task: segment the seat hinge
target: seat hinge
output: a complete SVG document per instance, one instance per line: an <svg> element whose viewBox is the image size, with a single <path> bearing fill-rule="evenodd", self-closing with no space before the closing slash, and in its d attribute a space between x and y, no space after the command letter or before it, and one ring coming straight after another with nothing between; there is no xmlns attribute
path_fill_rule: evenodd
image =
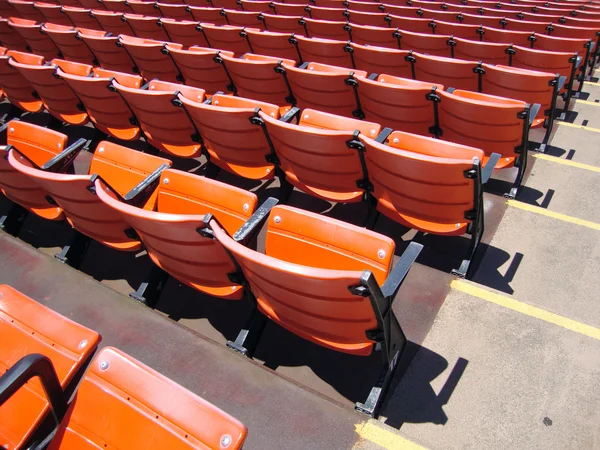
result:
<svg viewBox="0 0 600 450"><path fill-rule="evenodd" d="M352 295L354 295L362 297L367 297L371 294L368 288L364 286L359 285L357 286L349 286L348 289Z"/></svg>

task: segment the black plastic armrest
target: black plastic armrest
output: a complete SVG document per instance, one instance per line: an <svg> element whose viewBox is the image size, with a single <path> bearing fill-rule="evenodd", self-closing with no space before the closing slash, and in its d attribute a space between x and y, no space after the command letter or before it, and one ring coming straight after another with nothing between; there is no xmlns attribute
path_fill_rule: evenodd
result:
<svg viewBox="0 0 600 450"><path fill-rule="evenodd" d="M411 242L398 261L390 274L389 274L381 288L381 291L384 297L389 298L393 298L396 294L403 281L407 275L412 265L415 261L423 248L422 244Z"/></svg>
<svg viewBox="0 0 600 450"><path fill-rule="evenodd" d="M560 91L563 87L566 82L567 78L566 76L560 76L559 80L558 81L557 91Z"/></svg>
<svg viewBox="0 0 600 450"><path fill-rule="evenodd" d="M532 124L539 112L541 105L536 103L530 106L529 117L529 127Z"/></svg>
<svg viewBox="0 0 600 450"><path fill-rule="evenodd" d="M393 131L393 129L388 127L385 127L379 134L376 138L375 141L383 144L389 136Z"/></svg>
<svg viewBox="0 0 600 450"><path fill-rule="evenodd" d="M269 197L254 213L236 232L233 236L233 238L236 242L245 243L251 239L259 229L267 218L272 208L278 204L279 200L273 197Z"/></svg>
<svg viewBox="0 0 600 450"><path fill-rule="evenodd" d="M496 153L492 153L489 158L486 164L481 171L481 179L482 185L486 185L489 180L495 167L501 156L500 154Z"/></svg>
<svg viewBox="0 0 600 450"><path fill-rule="evenodd" d="M452 87L448 87L446 90L447 93L452 93L457 89L453 87Z"/></svg>
<svg viewBox="0 0 600 450"><path fill-rule="evenodd" d="M279 120L283 122L290 123L295 117L299 116L300 112L300 108L296 107L292 107L286 114L279 119Z"/></svg>
<svg viewBox="0 0 600 450"><path fill-rule="evenodd" d="M68 405L68 401L62 389L55 370L51 361L49 358L40 354L30 354L22 358L0 377L0 407L33 377L39 377L51 407L57 424L61 422L67 411Z"/></svg>
<svg viewBox="0 0 600 450"><path fill-rule="evenodd" d="M214 95L221 95L225 93L222 91L218 91L214 93L213 96L212 96L203 102L205 104L210 105L212 104L212 100Z"/></svg>
<svg viewBox="0 0 600 450"><path fill-rule="evenodd" d="M170 167L168 164L163 164L128 192L123 198L125 202L135 206L138 206L145 202L151 195L159 180L162 172Z"/></svg>
<svg viewBox="0 0 600 450"><path fill-rule="evenodd" d="M95 181L99 179L109 188L111 192L115 194L118 200L124 203L127 203L124 198L124 197L119 194L110 184L99 175L97 174L92 174L90 178L90 185L87 189L94 194L96 194Z"/></svg>
<svg viewBox="0 0 600 450"><path fill-rule="evenodd" d="M306 62L302 63L299 67L301 69L306 69L308 67L309 63L310 62Z"/></svg>
<svg viewBox="0 0 600 450"><path fill-rule="evenodd" d="M147 90L149 89L150 81L148 82L142 86L141 87L140 89L143 90Z"/></svg>
<svg viewBox="0 0 600 450"><path fill-rule="evenodd" d="M376 80L379 75L380 74L375 73L371 73L368 77L369 80Z"/></svg>
<svg viewBox="0 0 600 450"><path fill-rule="evenodd" d="M582 60L582 56L577 56L575 64L576 64L576 67L580 67L578 66L580 65Z"/></svg>
<svg viewBox="0 0 600 450"><path fill-rule="evenodd" d="M65 169L70 165L82 149L83 145L87 143L87 140L84 138L79 138L78 140L67 148L44 164L41 168L41 170L51 172L59 172Z"/></svg>

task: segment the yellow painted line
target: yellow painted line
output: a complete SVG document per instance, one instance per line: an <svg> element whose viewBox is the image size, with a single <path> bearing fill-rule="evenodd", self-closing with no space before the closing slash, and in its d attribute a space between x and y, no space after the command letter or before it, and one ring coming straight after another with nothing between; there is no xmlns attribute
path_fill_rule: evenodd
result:
<svg viewBox="0 0 600 450"><path fill-rule="evenodd" d="M600 128L595 128L571 123L560 121L556 121L555 123L560 125L561 126L565 126L573 128L581 129L589 131L596 132L600 133Z"/></svg>
<svg viewBox="0 0 600 450"><path fill-rule="evenodd" d="M587 170L595 172L600 172L600 167L584 164L565 159L560 158L540 153L534 153L533 157L547 161L560 164L578 168Z"/></svg>
<svg viewBox="0 0 600 450"><path fill-rule="evenodd" d="M595 106L600 106L600 103L591 101L576 99L575 98L575 102L578 103Z"/></svg>
<svg viewBox="0 0 600 450"><path fill-rule="evenodd" d="M600 340L600 329L579 322L518 301L512 298L489 291L462 280L453 280L451 284L452 288L478 298L529 316L541 320L595 339Z"/></svg>
<svg viewBox="0 0 600 450"><path fill-rule="evenodd" d="M600 231L600 224L559 213L547 210L547 209L514 200L507 200L507 205L523 210L542 215L555 219L575 224L593 229Z"/></svg>
<svg viewBox="0 0 600 450"><path fill-rule="evenodd" d="M371 422L363 422L355 425L355 430L361 439L367 440L380 446L388 450L425 450L427 449L401 436Z"/></svg>

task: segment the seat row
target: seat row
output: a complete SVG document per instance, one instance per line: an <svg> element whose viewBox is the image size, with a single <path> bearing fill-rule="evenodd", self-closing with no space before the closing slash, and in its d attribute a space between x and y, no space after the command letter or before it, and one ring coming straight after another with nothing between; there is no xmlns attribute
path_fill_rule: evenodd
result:
<svg viewBox="0 0 600 450"><path fill-rule="evenodd" d="M229 346L251 357L268 318L310 342L344 353L366 356L380 343L384 370L362 410L374 415L407 341L390 306L422 246L412 242L392 270L395 247L394 240L357 226L287 206L275 206L278 200L271 198L258 208L256 194L187 172L170 169L171 161L104 141L99 143L86 174L73 174L72 159L82 147L81 140L67 147L67 136L35 125L12 121L9 126L5 156L0 161L0 186L5 195L26 210L51 220L65 217L77 232L76 241L56 257L67 263L78 265L90 238L118 251L138 251L143 245L157 268L133 297L154 306L169 275L197 290L219 298L250 301L254 308L249 324ZM316 131L316 136L371 146L366 153L374 163L399 168L393 180L384 172L374 191L385 198L379 207L405 222L437 229L448 234L463 234L468 227L475 235L467 258L471 259L483 232L482 171L483 151L400 133L392 134L392 139L402 139L402 145L388 146L353 132ZM267 220L265 253L249 248L248 244ZM342 167L328 178L337 186L348 177ZM355 171L356 164L351 161L341 163L346 169ZM3 219L4 227L17 220L14 216ZM469 269L467 260L459 270ZM349 161L350 154L340 156Z"/></svg>
<svg viewBox="0 0 600 450"><path fill-rule="evenodd" d="M516 196L526 165L530 126L537 117L539 105L485 94L460 90L445 93L443 85L411 80L384 74L370 77L364 72L312 63L297 68L293 62L263 57L257 61L254 54L248 62L219 54L227 74L237 74L234 81L238 95L253 95L252 99L217 94L208 99L205 90L189 86L154 80L141 87L141 77L58 60L45 65L41 57L12 51L0 58L0 83L9 100L24 111L37 112L45 108L60 121L75 125L85 124L89 117L99 130L120 139L138 139L142 130L148 143L161 151L178 157L193 158L204 152L218 162L220 150L243 152L249 141L248 133L256 135L254 147L263 157L254 156L255 172L239 171L238 175L255 179L271 178L274 174L274 161L266 165L268 154L279 154L286 145L298 141L301 137L277 138L273 136L277 129L290 128L285 123L294 118L287 107L263 101L269 99L288 99L302 122L301 110L313 109L341 116L368 120L347 122L343 130L369 129L368 136L375 138L381 126L483 148L487 156L497 152L502 157L495 168L520 167L510 197ZM546 79L546 93L555 97L559 86ZM235 158L232 154L225 168L235 173ZM498 73L497 79L511 79L502 69L490 68ZM330 201L350 200L331 193ZM228 131L215 128L214 123L225 123ZM555 106L554 101L546 95L544 105L550 100L551 114ZM291 126L296 132L302 134L303 126ZM264 129L264 133L250 124L250 120ZM353 188L351 196L361 196ZM545 122L542 114L538 124ZM507 91L501 86L498 93Z"/></svg>
<svg viewBox="0 0 600 450"><path fill-rule="evenodd" d="M458 38L449 40L432 35L418 35L426 40L408 40L418 34L404 33L401 45L399 37L390 30L385 35L370 29L369 41L382 46L412 47L422 49L422 53L454 54L454 59L423 55L408 50L390 49L345 42L267 32L262 32L245 29L241 37L239 30L222 27L205 27L201 33L194 27L187 36L183 30L175 37L187 44L200 41L219 49L228 48L238 55L251 52L291 61L327 62L339 66L433 82L439 81L448 86L517 98L527 102L545 105L544 112L550 116L546 143L552 124L553 96L549 95L552 85L541 86L539 78L535 87L529 87L533 82L517 78L532 78L536 75L518 69L527 69L545 73L552 83L557 74L564 79L559 89L565 101L565 112L569 108L577 67L584 68L583 59L574 53L528 49L524 47L482 42L473 42ZM253 84L252 92L265 92L264 86L235 70L225 70L225 61L253 71L253 77L265 80L276 78L274 73L256 73L258 64L244 64L244 61L265 59L259 56L244 55L242 60L230 61L234 54L219 51L219 57L215 57L216 51L194 46L187 49L178 44L107 35L102 32L46 24L37 26L27 33L21 30L35 53L50 59L59 54L68 60L99 65L109 70L140 73L147 81L157 78L166 81L176 81L202 88L211 93L221 90L235 90L237 84ZM505 90L483 89L482 76L484 72L477 60L503 66L511 65L514 69L503 69L516 74L512 77L519 85L504 85ZM290 102L285 99L288 95L278 97L241 94L281 105ZM425 41L435 44L438 48L424 47ZM209 34L216 30L227 34ZM267 87L272 93L283 92ZM457 83L443 83L447 78ZM43 31L45 35L38 34L37 30ZM440 51L440 43L446 50Z"/></svg>
<svg viewBox="0 0 600 450"><path fill-rule="evenodd" d="M9 286L0 284L0 435L3 448L94 449L107 447L161 449L241 449L247 434L247 428L236 419L147 366L115 348L105 347L93 358L101 339L99 334L53 311ZM51 432L46 432L45 423L53 420Z"/></svg>

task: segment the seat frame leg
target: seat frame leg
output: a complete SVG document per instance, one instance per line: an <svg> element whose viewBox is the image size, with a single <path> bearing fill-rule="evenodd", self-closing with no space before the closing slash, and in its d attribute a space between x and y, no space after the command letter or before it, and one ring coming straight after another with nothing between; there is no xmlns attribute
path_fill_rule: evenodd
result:
<svg viewBox="0 0 600 450"><path fill-rule="evenodd" d="M229 348L250 358L252 357L258 345L261 336L268 321L268 318L257 309L259 308L255 308L250 317L246 325L239 333L235 341L228 341L226 345Z"/></svg>
<svg viewBox="0 0 600 450"><path fill-rule="evenodd" d="M170 275L168 273L157 266L154 266L146 278L146 281L142 282L136 291L130 293L129 297L151 308L155 308L160 298L160 296L166 285Z"/></svg>
<svg viewBox="0 0 600 450"><path fill-rule="evenodd" d="M7 214L0 217L0 230L1 230L15 237L19 234L23 224L29 213L29 211L14 202L10 210Z"/></svg>
<svg viewBox="0 0 600 450"><path fill-rule="evenodd" d="M376 382L371 389L369 394L365 402L355 402L355 410L370 417L376 418L384 400L394 375L401 352L399 350L392 359L389 365L384 365Z"/></svg>
<svg viewBox="0 0 600 450"><path fill-rule="evenodd" d="M79 269L82 263L91 241L92 239L76 230L75 231L75 235L69 244L63 247L62 251L54 255L57 260L74 268Z"/></svg>
<svg viewBox="0 0 600 450"><path fill-rule="evenodd" d="M283 171L278 171L277 175L280 181L279 200L281 204L287 204L294 190L294 186L287 180Z"/></svg>

